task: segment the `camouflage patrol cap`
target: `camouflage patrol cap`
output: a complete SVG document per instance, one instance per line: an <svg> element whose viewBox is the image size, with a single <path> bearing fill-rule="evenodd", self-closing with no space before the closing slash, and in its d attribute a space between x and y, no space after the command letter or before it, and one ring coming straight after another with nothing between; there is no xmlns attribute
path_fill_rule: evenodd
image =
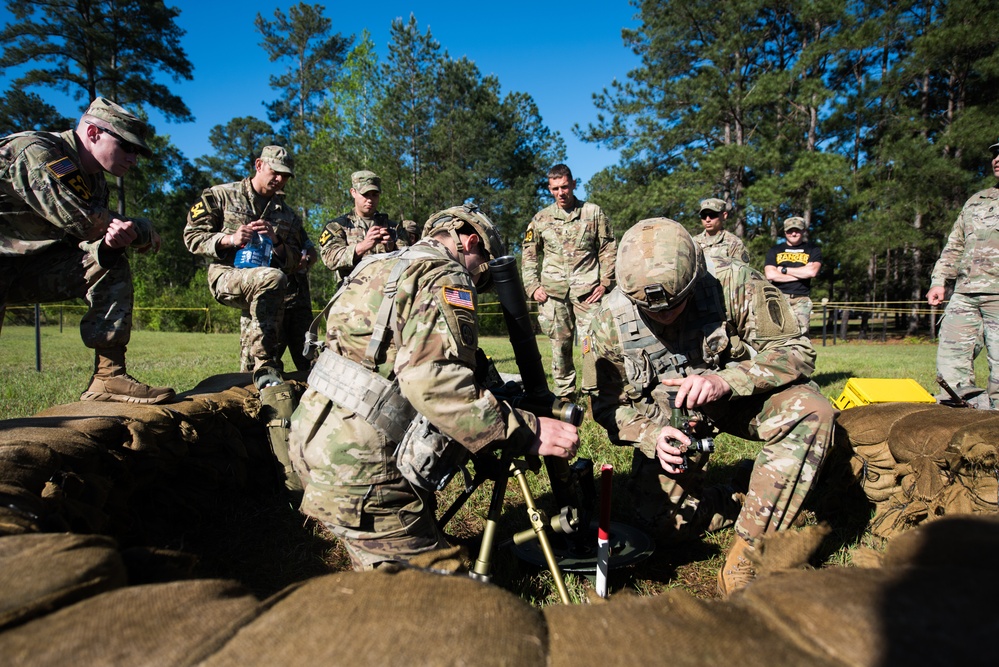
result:
<svg viewBox="0 0 999 667"><path fill-rule="evenodd" d="M372 191L381 192L380 188L381 180L375 173L367 170L354 172L351 177L352 188L357 192L362 195Z"/></svg>
<svg viewBox="0 0 999 667"><path fill-rule="evenodd" d="M645 310L655 312L668 310L682 303L691 293L693 287L704 271L704 262L696 244L685 228L675 221L667 218L654 218L641 221L625 232L618 246L616 272L618 283L621 289L630 300Z"/></svg>
<svg viewBox="0 0 999 667"><path fill-rule="evenodd" d="M483 240L485 246L491 258L498 258L506 254L505 246L494 224L473 204L464 204L440 211L431 216L425 224L422 237L426 238L442 231L456 232L466 223L472 226Z"/></svg>
<svg viewBox="0 0 999 667"><path fill-rule="evenodd" d="M274 145L270 145L263 148L259 159L270 166L275 172L286 174L293 177L294 159L291 153L281 146Z"/></svg>
<svg viewBox="0 0 999 667"><path fill-rule="evenodd" d="M152 156L152 152L145 141L148 130L148 124L119 105L103 97L99 97L94 100L81 118L82 121L104 130L136 146L141 154L147 158Z"/></svg>
<svg viewBox="0 0 999 667"><path fill-rule="evenodd" d="M728 203L721 199L717 198L710 198L700 201L700 211L707 210L722 213L727 212L731 209Z"/></svg>
<svg viewBox="0 0 999 667"><path fill-rule="evenodd" d="M808 229L808 225L802 217L794 216L795 217L790 217L784 220L783 227L785 233L790 230L795 229L803 231Z"/></svg>
<svg viewBox="0 0 999 667"><path fill-rule="evenodd" d="M999 142L997 142L989 146L989 150L994 154L995 154L999 153Z"/></svg>

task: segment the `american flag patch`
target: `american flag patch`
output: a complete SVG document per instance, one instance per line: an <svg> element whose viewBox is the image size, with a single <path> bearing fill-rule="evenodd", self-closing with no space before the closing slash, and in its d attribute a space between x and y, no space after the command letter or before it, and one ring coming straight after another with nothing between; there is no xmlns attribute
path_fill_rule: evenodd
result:
<svg viewBox="0 0 999 667"><path fill-rule="evenodd" d="M443 287L443 297L445 302L452 306L474 311L475 309L472 292L468 289L452 287Z"/></svg>
<svg viewBox="0 0 999 667"><path fill-rule="evenodd" d="M591 340L589 336L585 336L582 341L582 352L584 355L589 353L592 349L592 345Z"/></svg>
<svg viewBox="0 0 999 667"><path fill-rule="evenodd" d="M76 166L67 156L46 164L49 171L58 178L61 178L77 170Z"/></svg>

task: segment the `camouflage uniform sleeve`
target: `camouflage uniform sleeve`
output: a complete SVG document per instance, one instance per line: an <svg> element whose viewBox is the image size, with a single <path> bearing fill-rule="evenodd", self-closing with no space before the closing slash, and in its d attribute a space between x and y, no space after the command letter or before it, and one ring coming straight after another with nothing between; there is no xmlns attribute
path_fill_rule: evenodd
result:
<svg viewBox="0 0 999 667"><path fill-rule="evenodd" d="M534 294L541 285L538 258L538 250L544 251L542 239L535 229L535 223L537 216L528 224L522 243L522 276L526 295L528 299L533 299Z"/></svg>
<svg viewBox="0 0 999 667"><path fill-rule="evenodd" d="M194 254L214 260L222 259L219 244L220 240L225 234L223 227L223 211L213 190L210 188L203 191L202 195L189 211L183 236L186 247Z"/></svg>
<svg viewBox="0 0 999 667"><path fill-rule="evenodd" d="M599 207L597 217L599 243L598 258L600 270L600 283L606 290L610 290L615 280L616 244L612 228L609 221Z"/></svg>
<svg viewBox="0 0 999 667"><path fill-rule="evenodd" d="M611 441L615 444L636 446L650 457L654 457L656 441L662 426L654 404L644 398L641 388L632 387L627 378L625 361L616 327L611 312L605 308L599 308L591 321L589 334L583 338L583 390L590 395L594 420L605 428Z"/></svg>
<svg viewBox="0 0 999 667"><path fill-rule="evenodd" d="M746 266L741 266L740 277L730 289L727 284L725 290L730 324L744 344L756 351L755 357L729 364L717 373L731 386L733 398L767 392L797 382L809 379L815 368L816 354L808 338L800 334L795 316L785 295L756 272Z"/></svg>
<svg viewBox="0 0 999 667"><path fill-rule="evenodd" d="M408 231L401 222L395 225L397 238L396 239L396 246L399 248L407 247L413 244L413 242Z"/></svg>
<svg viewBox="0 0 999 667"><path fill-rule="evenodd" d="M323 262L331 271L335 271L341 279L349 275L355 265L355 244L348 244L346 230L335 220L328 223L319 237L320 254Z"/></svg>
<svg viewBox="0 0 999 667"><path fill-rule="evenodd" d="M415 408L443 432L474 453L499 446L513 448L518 452L525 451L534 440L537 429L537 419L533 415L512 408L476 384L473 371L478 327L475 290L467 274L445 273L422 285L401 284L398 318L402 332L395 367L400 389ZM405 296L410 289L412 297Z"/></svg>
<svg viewBox="0 0 999 667"><path fill-rule="evenodd" d="M954 225L943 250L931 273L930 287L943 287L947 280L953 280L957 278L958 268L965 250L966 224L966 218L968 211L968 204L966 203Z"/></svg>
<svg viewBox="0 0 999 667"><path fill-rule="evenodd" d="M16 194L38 215L70 236L86 241L95 241L102 238L113 216L106 206L106 197L96 197L86 177L72 161L60 151L41 142L30 143L7 167L6 177Z"/></svg>

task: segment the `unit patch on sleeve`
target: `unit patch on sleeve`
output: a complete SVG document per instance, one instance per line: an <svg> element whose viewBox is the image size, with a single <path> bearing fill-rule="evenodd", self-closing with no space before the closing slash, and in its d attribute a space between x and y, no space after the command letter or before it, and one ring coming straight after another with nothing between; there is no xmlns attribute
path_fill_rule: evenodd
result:
<svg viewBox="0 0 999 667"><path fill-rule="evenodd" d="M67 156L46 164L48 171L71 188L78 195L85 200L89 200L92 194L81 173L80 174L77 167Z"/></svg>

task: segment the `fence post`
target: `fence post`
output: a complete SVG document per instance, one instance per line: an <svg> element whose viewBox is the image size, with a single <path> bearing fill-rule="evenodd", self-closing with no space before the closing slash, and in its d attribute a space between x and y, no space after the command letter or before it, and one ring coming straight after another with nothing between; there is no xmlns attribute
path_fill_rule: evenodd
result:
<svg viewBox="0 0 999 667"><path fill-rule="evenodd" d="M36 361L36 371L41 373L41 348L40 325L40 303L34 304L35 324Z"/></svg>
<svg viewBox="0 0 999 667"><path fill-rule="evenodd" d="M827 327L827 309L829 300L826 296L821 299L822 309L822 346L825 347L826 345Z"/></svg>

